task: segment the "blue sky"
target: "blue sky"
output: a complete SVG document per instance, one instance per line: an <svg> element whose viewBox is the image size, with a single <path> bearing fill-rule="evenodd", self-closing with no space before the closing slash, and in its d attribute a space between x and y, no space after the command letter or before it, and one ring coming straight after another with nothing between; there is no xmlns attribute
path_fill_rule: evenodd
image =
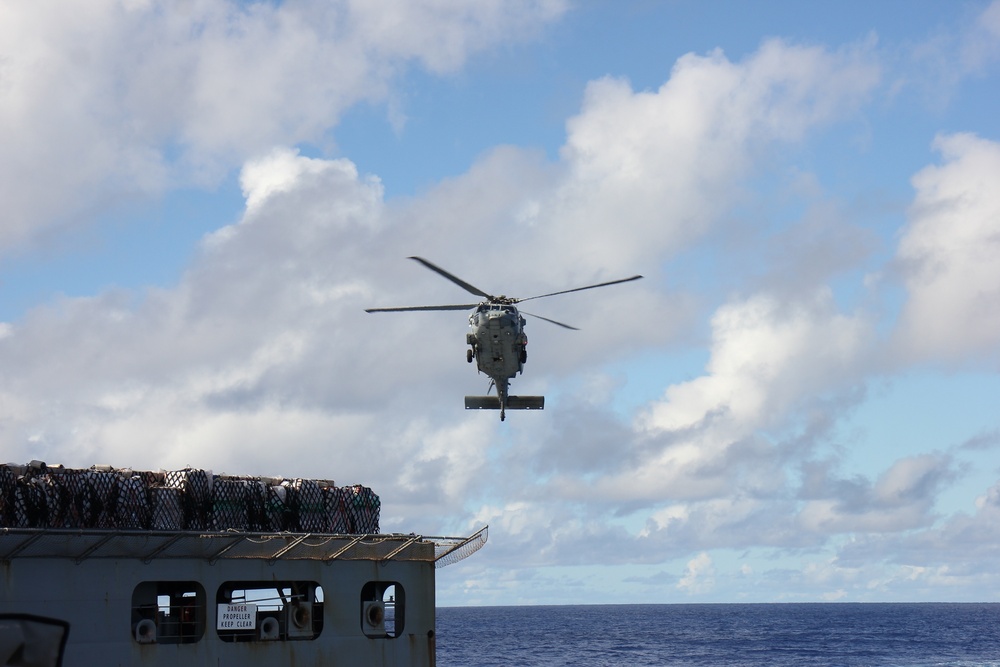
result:
<svg viewBox="0 0 1000 667"><path fill-rule="evenodd" d="M1000 584L1000 261L1000 2L985 2L413 2L167 3L107 0L69 12L56 2L0 6L0 296L0 450L6 460L169 468L191 465L237 474L312 476L372 486L383 498L383 530L460 536L490 525L490 542L476 556L437 573L441 605L850 600L996 600ZM465 318L456 313L365 314L364 307L454 302L465 293L405 258L421 255L488 291L527 296L640 273L645 281L536 302L530 311L581 327L573 333L531 319L529 360L513 391L547 396L544 412L465 413L461 396L484 392L487 382L463 361Z"/></svg>

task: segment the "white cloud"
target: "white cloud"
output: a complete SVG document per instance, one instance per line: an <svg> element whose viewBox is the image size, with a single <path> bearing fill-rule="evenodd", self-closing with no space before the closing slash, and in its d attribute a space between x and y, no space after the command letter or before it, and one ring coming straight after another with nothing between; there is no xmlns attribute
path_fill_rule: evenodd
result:
<svg viewBox="0 0 1000 667"><path fill-rule="evenodd" d="M746 431L767 426L780 419L798 399L838 387L839 383L853 378L850 369L857 364L870 340L870 330L863 317L849 317L837 313L830 290L820 289L807 300L796 303L783 303L766 293L720 307L712 319L712 353L704 377L668 388L663 402L652 407L645 427L650 429L673 430L692 427L714 414L720 413Z"/></svg>
<svg viewBox="0 0 1000 667"><path fill-rule="evenodd" d="M234 166L275 146L322 140L344 111L360 101L384 101L399 73L414 60L438 73L457 70L471 54L510 40L531 38L567 9L564 0L477 3L417 1L372 4L345 0L278 3L199 0L187 3L92 1L70 4L44 0L28 4L4 3L0 10L0 197L5 203L5 222L0 233L0 251L7 251L56 226L79 223L131 196L156 196L175 186L215 186Z"/></svg>
<svg viewBox="0 0 1000 667"><path fill-rule="evenodd" d="M984 68L1000 58L1000 1L993 0L976 18L968 28L961 39L960 54L960 64L968 71L975 73L981 73Z"/></svg>
<svg viewBox="0 0 1000 667"><path fill-rule="evenodd" d="M1000 178L1000 144L968 134L943 135L934 142L944 159L944 165L926 167L913 178L916 195L908 223L899 242L898 255L908 293L897 334L899 348L904 359L955 362L974 362L987 358L996 362L1000 344L1000 233L1000 190L995 186Z"/></svg>
<svg viewBox="0 0 1000 667"><path fill-rule="evenodd" d="M859 535L845 544L839 551L837 561L846 567L878 567L895 574L884 581L883 587L895 596L912 596L918 599L939 599L940 590L948 591L949 599L983 600L989 597L987 591L995 590L1000 580L994 564L1000 555L1000 501L1000 481L988 489L977 501L975 514L956 513L923 530Z"/></svg>
<svg viewBox="0 0 1000 667"><path fill-rule="evenodd" d="M345 160L333 162L317 159L301 158L298 151L286 148L276 148L264 157L246 162L241 170L240 183L248 212L258 207L265 199L274 194L287 191L298 186L299 181L306 176L317 176L327 169L340 168L356 173L355 167Z"/></svg>
<svg viewBox="0 0 1000 667"><path fill-rule="evenodd" d="M685 592L689 595L697 595L711 592L715 585L715 568L711 557L707 552L703 552L688 562L685 573L676 586L680 590Z"/></svg>
<svg viewBox="0 0 1000 667"><path fill-rule="evenodd" d="M459 69L469 54L489 45L537 33L545 23L559 18L569 7L569 0L518 0L514 3L503 0L488 0L472 4L459 0L439 0L435 2L417 3L407 0L392 0L375 4L361 0L348 0L353 31L371 41L379 53L399 59L419 58L430 71L442 73Z"/></svg>
<svg viewBox="0 0 1000 667"><path fill-rule="evenodd" d="M937 495L944 486L956 478L949 458L931 455L919 455L900 459L894 463L871 484L865 480L841 481L830 480L832 486L821 493L821 498L807 500L798 516L799 526L804 530L818 534L859 533L895 533L928 526L934 521L933 509Z"/></svg>
<svg viewBox="0 0 1000 667"><path fill-rule="evenodd" d="M921 95L923 104L941 110L958 103L959 85L968 80L984 77L1000 59L1000 3L993 0L988 3L971 3L956 13L958 20L953 25L936 29L925 38L908 46L907 62L901 63L893 94L911 86Z"/></svg>
<svg viewBox="0 0 1000 667"><path fill-rule="evenodd" d="M562 154L570 176L557 192L550 233L556 239L574 238L574 244L561 252L569 265L600 261L621 270L667 257L703 234L741 195L737 180L747 174L759 149L774 142L798 142L809 130L854 113L879 81L879 69L867 44L835 53L820 48L796 47L774 39L741 62L730 62L720 50L704 56L689 54L678 60L668 81L657 90L634 92L626 81L609 77L589 84L581 113L568 122L568 138Z"/></svg>
<svg viewBox="0 0 1000 667"><path fill-rule="evenodd" d="M817 290L810 299L786 304L765 293L723 306L712 319L712 349L705 376L668 387L663 399L653 403L635 423L636 443L642 443L642 454L624 468L595 482L602 496L619 500L695 498L729 493L730 488L768 489L781 484L780 457L787 455L759 434L763 431L778 433L789 427L791 416L800 410L820 407L821 397L844 392L861 378L860 368L872 344L872 329L864 317L839 315L828 290Z"/></svg>

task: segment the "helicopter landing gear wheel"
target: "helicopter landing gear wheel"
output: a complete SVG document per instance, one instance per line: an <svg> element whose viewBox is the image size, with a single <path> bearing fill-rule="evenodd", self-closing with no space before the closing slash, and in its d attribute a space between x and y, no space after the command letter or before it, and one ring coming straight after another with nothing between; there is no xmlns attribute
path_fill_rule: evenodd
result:
<svg viewBox="0 0 1000 667"><path fill-rule="evenodd" d="M470 347L470 349L467 349L467 361L468 363L472 363L473 359L473 351Z"/></svg>

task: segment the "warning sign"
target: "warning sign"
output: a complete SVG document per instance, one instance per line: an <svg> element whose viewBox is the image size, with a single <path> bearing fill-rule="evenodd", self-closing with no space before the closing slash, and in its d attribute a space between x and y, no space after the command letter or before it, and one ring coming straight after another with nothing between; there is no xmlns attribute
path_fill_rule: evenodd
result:
<svg viewBox="0 0 1000 667"><path fill-rule="evenodd" d="M217 604L217 630L241 630L248 629L252 630L256 628L257 606L253 604L247 604Z"/></svg>

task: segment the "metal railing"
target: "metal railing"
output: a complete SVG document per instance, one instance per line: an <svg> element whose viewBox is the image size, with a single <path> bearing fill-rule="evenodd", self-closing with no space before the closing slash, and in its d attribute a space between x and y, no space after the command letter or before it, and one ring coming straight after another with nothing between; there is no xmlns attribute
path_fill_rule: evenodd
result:
<svg viewBox="0 0 1000 667"><path fill-rule="evenodd" d="M438 537L409 534L341 535L314 533L277 533L185 531L19 528L0 528L0 561L25 558L63 558L79 563L91 559L114 558L138 559L147 562L160 559L198 559L212 563L228 559L259 559L274 562L281 560L315 560L330 563L339 560L402 561L432 562L441 567L458 562L479 550L488 540L488 525L469 537Z"/></svg>

